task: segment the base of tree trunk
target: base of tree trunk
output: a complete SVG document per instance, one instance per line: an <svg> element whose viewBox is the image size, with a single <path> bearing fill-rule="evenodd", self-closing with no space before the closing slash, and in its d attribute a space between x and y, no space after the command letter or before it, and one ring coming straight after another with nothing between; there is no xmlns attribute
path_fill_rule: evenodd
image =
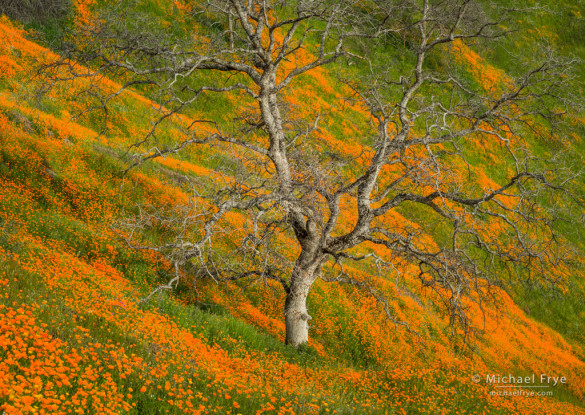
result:
<svg viewBox="0 0 585 415"><path fill-rule="evenodd" d="M297 295L288 294L285 307L286 343L297 347L308 342L309 326L308 322L311 318L307 311L306 302L307 295L303 293L297 293Z"/></svg>

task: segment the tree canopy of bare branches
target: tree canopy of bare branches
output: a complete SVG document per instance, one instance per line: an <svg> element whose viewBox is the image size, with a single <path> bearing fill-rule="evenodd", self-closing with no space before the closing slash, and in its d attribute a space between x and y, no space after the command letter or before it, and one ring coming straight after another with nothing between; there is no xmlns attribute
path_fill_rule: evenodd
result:
<svg viewBox="0 0 585 415"><path fill-rule="evenodd" d="M555 231L555 221L565 218L573 198L569 189L579 173L562 154L553 154L551 149L563 147L563 121L572 102L567 94L574 60L557 56L547 49L525 65L525 73L503 74L489 88L471 80L444 57L455 50L468 51L514 35L509 29L512 17L521 12L471 0L352 1L342 0L261 1L257 0L212 0L187 2L186 15L208 28L206 33L178 33L156 31L155 24L135 16L125 2L107 11L85 31L84 46L71 45L61 60L44 68L54 83L84 77L106 76L124 80L120 90L100 96L97 107L107 111L108 104L128 88L139 88L157 100L157 116L149 133L129 150L134 154L129 169L155 158L182 151L185 147L210 144L239 157L224 172L231 180L203 190L195 184L193 203L167 212L146 209L126 223L131 245L164 253L176 267L176 276L165 288L171 288L183 274L229 282L241 279L270 279L278 282L285 291L286 342L296 346L308 342L310 316L305 302L316 279L351 284L374 296L393 320L385 294L371 281L357 279L344 272L343 263L366 260L390 267L399 259L417 267L421 285L438 291L453 322L467 329L467 299L484 302L492 284L501 284L510 275L519 274L554 285L562 276L560 265L568 252ZM364 150L358 157L330 153L314 139L326 114L302 119L284 100L295 80L309 76L318 67L333 68L348 102L360 104L371 124L346 140L358 140ZM238 93L249 107L244 117L234 117L231 126L214 119L196 119L185 127L183 141L164 146L156 145L157 130L176 116L197 107L206 96ZM499 159L497 180L480 179L469 155L483 139ZM142 245L132 236L157 222L173 228L172 238L158 245ZM401 48L404 57L399 72L383 53L385 47ZM390 219L408 211L417 213L419 226ZM531 142L548 144L551 151L546 157L531 152ZM231 211L247 219L237 222L225 221ZM291 236L298 246L288 247L282 235ZM231 239L231 245L216 246L222 236Z"/></svg>

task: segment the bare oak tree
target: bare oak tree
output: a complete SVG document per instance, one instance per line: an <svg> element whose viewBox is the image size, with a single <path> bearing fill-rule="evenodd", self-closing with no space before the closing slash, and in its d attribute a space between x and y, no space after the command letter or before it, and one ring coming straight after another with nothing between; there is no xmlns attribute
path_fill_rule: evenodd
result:
<svg viewBox="0 0 585 415"><path fill-rule="evenodd" d="M514 11L469 0L354 1L344 0L214 0L186 2L186 12L199 26L207 26L205 34L161 34L149 20L132 17L132 7L119 6L104 13L86 31L84 47L70 46L61 60L45 68L54 82L86 77L109 76L126 82L111 95L99 95L98 106L107 112L108 104L128 88L138 88L158 101L157 116L149 133L131 149L134 158L129 169L155 158L178 152L190 145L216 145L219 153L239 155L228 163L224 160L225 184L199 186L192 177L182 177L196 192L191 204L166 211L146 209L126 223L130 243L137 248L157 250L172 260L177 274L164 288L173 288L181 278L212 278L218 281L270 279L281 284L285 292L286 343L297 346L309 341L307 298L316 279L350 284L375 297L393 320L386 295L372 281L356 279L344 272L343 263L370 259L389 266L399 258L418 267L421 284L438 292L452 321L467 330L467 298L481 303L489 298L489 288L516 274L554 285L562 276L559 266L568 251L555 231L555 221L564 217L559 197L573 200L567 190L578 175L561 153L541 159L531 152L530 140L561 149L563 113L568 106L565 95L573 62L544 51L520 75L507 75L489 90L470 79L446 58L449 51L469 45L489 45L506 35ZM284 100L293 81L327 65L339 73L339 82L352 92L344 98L362 103L373 127L359 132L364 154L358 160L317 145L315 138L322 115L303 121ZM247 115L233 118L231 127L215 119L196 119L184 129L184 141L164 145L157 142L157 132L177 114L188 113L210 95L238 92L246 96ZM478 182L470 155L481 138L488 141L500 159L499 184ZM133 237L145 228L159 224L173 230L171 238L156 245L145 245ZM416 211L421 227L386 221L389 213ZM390 45L406 55L399 75L380 50ZM227 212L236 212L247 219L238 225L225 221ZM291 235L299 246L292 249L282 242L282 235ZM349 226L341 224L346 217L356 218ZM232 240L218 247L219 236ZM98 88L86 92L98 97ZM291 262L289 252L299 252ZM497 233L488 229L496 223Z"/></svg>

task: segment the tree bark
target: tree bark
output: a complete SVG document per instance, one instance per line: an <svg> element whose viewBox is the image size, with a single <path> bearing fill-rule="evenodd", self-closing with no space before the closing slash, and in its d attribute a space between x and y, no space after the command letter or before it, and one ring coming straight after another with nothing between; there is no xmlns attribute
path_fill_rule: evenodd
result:
<svg viewBox="0 0 585 415"><path fill-rule="evenodd" d="M297 347L308 342L309 334L309 322L312 318L308 313L306 301L312 285L318 276L325 261L325 257L318 255L314 256L308 255L306 251L303 251L300 256L295 265L285 303L285 314L286 336L285 343Z"/></svg>
<svg viewBox="0 0 585 415"><path fill-rule="evenodd" d="M312 318L308 313L306 302L312 282L305 273L304 277L292 283L289 293L286 296L285 307L286 343L297 347L300 345L308 342L309 326L308 321Z"/></svg>

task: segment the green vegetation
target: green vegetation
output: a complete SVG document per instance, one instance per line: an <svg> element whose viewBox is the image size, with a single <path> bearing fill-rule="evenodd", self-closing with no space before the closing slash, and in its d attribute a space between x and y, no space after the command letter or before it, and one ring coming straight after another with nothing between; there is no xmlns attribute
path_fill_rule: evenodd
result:
<svg viewBox="0 0 585 415"><path fill-rule="evenodd" d="M124 176L120 172L127 164L125 150L148 130L153 114L145 98L156 99L146 88L122 95L113 108L106 133L99 135L104 120L96 114L70 119L90 98L75 99L75 86L59 89L41 102L33 99L34 52L25 39L38 39L39 31L50 45L76 18L68 1L44 8L40 0L27 2L19 15L0 6L0 12L25 23L30 32L26 35L7 20L0 20L0 56L27 70L0 73L0 409L10 413L62 413L81 408L87 413L129 413L133 414L200 413L242 414L269 413L358 414L362 413L435 414L585 413L582 394L585 383L585 325L583 262L577 255L572 262L565 292L517 284L498 314L488 307L484 316L485 329L463 346L450 337L448 321L438 313L431 294L414 278L395 279L393 270L387 286L393 297L392 309L411 323L423 339L387 321L383 309L353 287L335 288L320 282L309 299L315 340L299 349L283 345L282 289L273 283L215 285L211 280L185 281L173 292L164 291L147 302L140 301L173 274L169 263L155 253L130 249L111 225L137 211L141 201L170 206L188 196L171 173L184 173L206 186L215 181L196 168L216 169L233 160L221 147L193 148ZM553 3L532 21L520 22L521 36L502 41L493 51L476 48L486 66L514 73L530 56L531 37L537 27L568 54L584 57L582 6ZM341 142L367 144L369 120L357 110L337 107L335 93L343 88L340 78L359 76L368 68L356 67L343 75L332 65L316 78L306 75L293 87L330 120L326 131ZM544 372L569 377L568 386L554 389L553 398L493 398L489 387L472 383L469 376L479 373L528 374ZM172 24L172 35L189 37L192 21L175 19L181 12L169 2L150 0L135 11L153 16L160 31ZM239 110L237 99L211 95L191 118L202 114L226 127ZM469 145L473 167L496 182L505 176L491 161L497 154ZM408 55L404 44L389 41L379 51L380 63L399 74ZM584 224L558 225L572 247L583 249ZM479 82L465 62L451 63L447 52L431 60L430 65L456 65L470 82ZM160 128L159 145L172 145L182 127L174 121ZM417 224L425 220L425 209L408 207L398 213ZM352 272L379 275L376 266L356 264ZM538 156L548 156L545 143L528 143ZM204 15L197 18L199 34L217 29L205 25ZM431 236L436 240L446 237L439 223ZM581 135L571 144L582 153L585 149ZM74 9L88 4L74 1ZM37 375L42 386L33 386Z"/></svg>

